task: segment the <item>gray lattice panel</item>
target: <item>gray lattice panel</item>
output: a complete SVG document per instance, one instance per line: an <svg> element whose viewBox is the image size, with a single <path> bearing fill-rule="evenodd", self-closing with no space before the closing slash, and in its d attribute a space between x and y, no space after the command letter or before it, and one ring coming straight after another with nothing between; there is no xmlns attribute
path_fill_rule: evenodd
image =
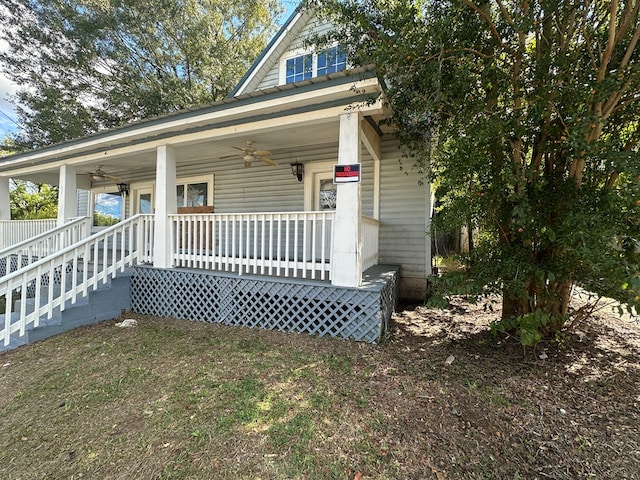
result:
<svg viewBox="0 0 640 480"><path fill-rule="evenodd" d="M322 336L327 335L371 342L379 342L390 317L389 306L393 309L396 276L394 272L387 281L378 282L377 286L362 289L340 288L318 282L303 282L276 280L260 277L242 277L225 274L187 270L163 270L146 267L136 267L131 282L132 310L140 313L240 326L305 333Z"/></svg>

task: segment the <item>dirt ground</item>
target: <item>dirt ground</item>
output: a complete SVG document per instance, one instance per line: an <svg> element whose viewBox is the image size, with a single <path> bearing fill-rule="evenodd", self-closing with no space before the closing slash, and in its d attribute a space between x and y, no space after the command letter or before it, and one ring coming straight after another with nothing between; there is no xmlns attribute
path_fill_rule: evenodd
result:
<svg viewBox="0 0 640 480"><path fill-rule="evenodd" d="M640 324L637 318L619 317L611 304L606 304L589 318L562 335L559 342L540 344L534 349L524 349L515 339L495 337L489 331L488 325L499 316L500 305L497 298L492 302L493 312L483 304L471 304L456 298L449 310L432 310L416 305L406 305L394 318L394 327L386 347L405 357L408 371L419 370L431 382L422 383L422 401L406 414L407 430L422 430L431 453L429 465L432 478L497 478L640 479Z"/></svg>

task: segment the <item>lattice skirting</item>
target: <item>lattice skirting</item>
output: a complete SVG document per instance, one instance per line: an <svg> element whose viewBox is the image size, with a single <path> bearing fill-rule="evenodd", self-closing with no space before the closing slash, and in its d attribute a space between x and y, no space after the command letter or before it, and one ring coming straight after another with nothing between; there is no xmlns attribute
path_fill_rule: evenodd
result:
<svg viewBox="0 0 640 480"><path fill-rule="evenodd" d="M322 336L327 335L375 343L383 339L397 300L398 278L398 267L378 268L367 275L366 287L357 289L335 287L325 283L252 276L237 276L216 272L189 270L164 270L141 266L135 268L131 281L132 310L138 313L225 324L304 333Z"/></svg>

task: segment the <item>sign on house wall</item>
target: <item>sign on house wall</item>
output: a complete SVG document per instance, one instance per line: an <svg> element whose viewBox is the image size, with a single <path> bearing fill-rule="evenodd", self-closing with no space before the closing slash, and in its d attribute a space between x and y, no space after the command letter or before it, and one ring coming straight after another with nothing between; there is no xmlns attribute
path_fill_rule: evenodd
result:
<svg viewBox="0 0 640 480"><path fill-rule="evenodd" d="M361 181L361 177L360 173L361 169L361 164L357 162L356 164L344 165L334 165L334 183L357 183Z"/></svg>

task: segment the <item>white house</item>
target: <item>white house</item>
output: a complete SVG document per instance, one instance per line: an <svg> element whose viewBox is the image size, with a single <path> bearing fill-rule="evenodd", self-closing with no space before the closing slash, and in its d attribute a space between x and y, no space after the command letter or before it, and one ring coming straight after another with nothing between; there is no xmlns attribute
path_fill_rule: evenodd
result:
<svg viewBox="0 0 640 480"><path fill-rule="evenodd" d="M0 338L7 343L88 298L91 291L124 273L131 298L121 306L142 313L380 341L398 298L424 298L427 277L430 273L429 185L400 169L401 152L391 129L379 125L387 113L382 86L370 69L350 65L338 47L309 51L302 40L311 33L329 27L301 8L294 13L225 101L146 120L0 160L0 237L6 242L0 256L0 293L7 303ZM8 184L11 177L59 185L60 195L57 224L10 221ZM96 320L117 316L113 309L102 312L93 309L89 316ZM53 229L34 237L35 229Z"/></svg>

